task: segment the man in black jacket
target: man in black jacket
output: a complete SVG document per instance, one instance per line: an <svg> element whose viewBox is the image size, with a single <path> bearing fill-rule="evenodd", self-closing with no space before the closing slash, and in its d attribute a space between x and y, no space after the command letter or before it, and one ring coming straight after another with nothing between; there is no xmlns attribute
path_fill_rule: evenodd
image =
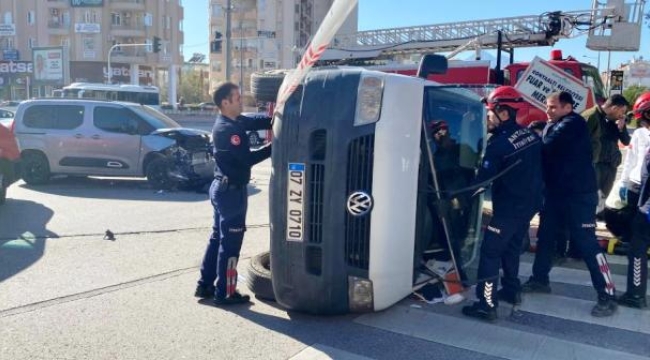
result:
<svg viewBox="0 0 650 360"><path fill-rule="evenodd" d="M598 201L596 177L592 162L592 154L589 135L586 122L581 116L573 111L574 100L569 92L560 92L549 95L546 100L549 122L543 132L542 165L545 183L545 200L541 213L536 256L533 266L533 275L522 287L522 291L548 293L552 290L549 285L549 275L552 265L555 241L565 236L568 229L571 241L581 254L590 272L592 283L598 294L598 301L590 313L597 317L611 316L616 310L615 291L607 261L598 244L595 233L595 212Z"/></svg>

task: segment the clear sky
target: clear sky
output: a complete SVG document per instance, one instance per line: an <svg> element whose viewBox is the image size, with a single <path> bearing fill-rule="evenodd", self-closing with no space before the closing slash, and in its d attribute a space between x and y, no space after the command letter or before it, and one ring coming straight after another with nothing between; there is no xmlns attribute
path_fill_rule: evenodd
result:
<svg viewBox="0 0 650 360"><path fill-rule="evenodd" d="M539 15L545 12L556 11L578 11L590 9L592 0L471 0L456 1L436 0L359 0L359 30L365 30L446 23L458 21L478 20L531 15ZM208 54L209 49L208 0L182 0L185 11L185 18L183 26L185 33L184 55L187 61L195 52ZM563 39L557 42L554 48L561 49L565 56L570 55L584 62L590 62L596 66L599 53L586 48L586 34L572 39ZM631 60L633 56L643 55L645 59L650 59L650 25L646 22L643 28L640 52L611 52L611 68L616 68L621 63ZM551 46L515 49L515 61L525 61L537 56L548 58ZM600 66L603 71L607 70L608 52L600 52ZM472 53L466 53L455 57L459 59L468 58ZM650 4L643 11L650 12Z"/></svg>

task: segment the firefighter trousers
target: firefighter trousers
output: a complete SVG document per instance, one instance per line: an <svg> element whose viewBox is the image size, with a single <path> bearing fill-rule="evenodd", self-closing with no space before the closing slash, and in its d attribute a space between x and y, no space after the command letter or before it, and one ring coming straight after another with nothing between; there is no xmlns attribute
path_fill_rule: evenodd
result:
<svg viewBox="0 0 650 360"><path fill-rule="evenodd" d="M597 193L566 195L561 196L553 195L546 197L543 209L540 214L540 224L538 235L537 249L533 267L533 280L545 284L549 284L549 275L552 265L556 239L561 239L568 232L572 243L582 256L590 273L592 283L600 298L613 298L615 290L606 258L598 244L595 232L596 227L595 218L595 212L598 201Z"/></svg>
<svg viewBox="0 0 650 360"><path fill-rule="evenodd" d="M650 224L647 220L645 214L637 211L632 224L632 234L630 246L628 254L627 293L637 296L645 296L647 291L648 259L647 251L650 244Z"/></svg>
<svg viewBox="0 0 650 360"><path fill-rule="evenodd" d="M215 298L224 298L234 293L237 285L237 265L246 228L245 223L248 199L246 186L233 186L215 179L210 188L210 196L213 209L213 229L204 257L201 268L201 278L198 285L207 286L212 286L216 280Z"/></svg>
<svg viewBox="0 0 650 360"><path fill-rule="evenodd" d="M476 287L476 294L479 301L490 307L495 307L499 304L496 294L498 283L499 269L503 268L503 275L501 282L504 291L512 295L519 293L521 286L518 276L519 272L519 262L523 237L528 231L531 217L516 217L500 216L496 214L490 221L486 229L483 241L481 245L481 250L477 277L479 281Z"/></svg>

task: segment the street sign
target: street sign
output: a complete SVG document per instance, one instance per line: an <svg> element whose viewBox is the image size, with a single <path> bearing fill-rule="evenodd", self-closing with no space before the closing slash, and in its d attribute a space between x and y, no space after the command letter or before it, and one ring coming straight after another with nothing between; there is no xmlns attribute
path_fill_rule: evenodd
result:
<svg viewBox="0 0 650 360"><path fill-rule="evenodd" d="M538 57L535 57L517 83L515 87L529 103L543 111L546 111L546 97L553 92L562 91L566 91L570 93L575 101L574 110L579 113L590 107L594 106L595 100L591 89L583 84L580 80L572 76L561 69L549 63Z"/></svg>

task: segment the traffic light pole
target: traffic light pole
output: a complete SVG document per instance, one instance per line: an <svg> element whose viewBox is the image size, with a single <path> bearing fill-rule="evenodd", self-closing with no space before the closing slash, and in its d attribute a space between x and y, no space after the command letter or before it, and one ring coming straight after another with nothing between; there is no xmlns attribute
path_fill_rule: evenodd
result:
<svg viewBox="0 0 650 360"><path fill-rule="evenodd" d="M116 44L112 46L111 47L108 52L107 67L107 83L110 84L112 83L112 75L111 60L111 56L114 49L118 47L130 47L145 46L149 47L150 45L153 49L153 44L142 43L140 44Z"/></svg>

